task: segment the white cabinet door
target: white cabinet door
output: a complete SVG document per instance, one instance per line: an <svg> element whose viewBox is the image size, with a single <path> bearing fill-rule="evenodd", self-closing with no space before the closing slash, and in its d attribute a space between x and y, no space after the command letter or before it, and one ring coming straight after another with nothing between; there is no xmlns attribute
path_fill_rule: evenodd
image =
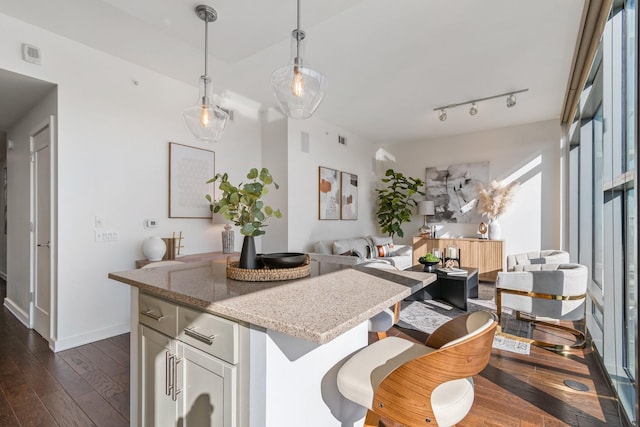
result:
<svg viewBox="0 0 640 427"><path fill-rule="evenodd" d="M237 427L237 403L236 367L188 345L178 342L178 352L180 359L178 366L178 385L180 392L178 396L179 401L177 426L188 427Z"/></svg>
<svg viewBox="0 0 640 427"><path fill-rule="evenodd" d="M175 376L171 370L173 361L171 358L176 356L176 341L145 326L139 325L139 374L140 378L139 399L140 406L139 417L139 425L160 427L165 426L174 426L177 415L177 402L172 399L172 391L170 387Z"/></svg>

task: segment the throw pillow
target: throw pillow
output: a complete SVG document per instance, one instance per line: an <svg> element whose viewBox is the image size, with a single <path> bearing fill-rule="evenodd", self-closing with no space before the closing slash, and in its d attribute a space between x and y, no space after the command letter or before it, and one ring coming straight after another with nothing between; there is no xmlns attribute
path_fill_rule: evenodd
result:
<svg viewBox="0 0 640 427"><path fill-rule="evenodd" d="M332 250L333 254L342 254L348 251L352 251L352 245L350 241L346 240L338 240L334 241Z"/></svg>
<svg viewBox="0 0 640 427"><path fill-rule="evenodd" d="M390 245L386 244L384 245L378 245L376 246L377 252L377 257L388 257L392 256L391 251Z"/></svg>
<svg viewBox="0 0 640 427"><path fill-rule="evenodd" d="M392 237L388 236L370 236L372 243L377 246L384 245L388 245L393 248L393 242Z"/></svg>

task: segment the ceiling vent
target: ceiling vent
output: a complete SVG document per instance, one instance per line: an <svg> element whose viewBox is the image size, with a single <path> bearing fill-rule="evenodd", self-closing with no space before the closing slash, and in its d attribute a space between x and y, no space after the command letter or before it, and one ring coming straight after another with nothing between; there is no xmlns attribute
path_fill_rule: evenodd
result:
<svg viewBox="0 0 640 427"><path fill-rule="evenodd" d="M22 43L22 58L24 61L39 65L41 65L41 52L39 48L34 46Z"/></svg>

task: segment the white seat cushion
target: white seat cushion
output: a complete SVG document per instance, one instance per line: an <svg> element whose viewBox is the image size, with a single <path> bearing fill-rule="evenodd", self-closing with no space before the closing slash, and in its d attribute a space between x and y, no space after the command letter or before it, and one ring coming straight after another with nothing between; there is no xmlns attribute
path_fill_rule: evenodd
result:
<svg viewBox="0 0 640 427"><path fill-rule="evenodd" d="M367 408L372 408L374 394L380 384L388 374L403 364L413 359L434 351L434 349L420 344L413 343L408 340L396 337L388 337L364 348L355 354L340 368L337 378L338 389L344 397Z"/></svg>
<svg viewBox="0 0 640 427"><path fill-rule="evenodd" d="M433 392L431 398L431 404L437 422L439 426L453 426L462 420L469 412L473 403L474 397L474 386L472 377L462 379L449 381L439 385Z"/></svg>
<svg viewBox="0 0 640 427"><path fill-rule="evenodd" d="M394 320L394 313L389 309L385 309L385 310L370 318L368 322L368 332L385 332L389 330L393 326Z"/></svg>

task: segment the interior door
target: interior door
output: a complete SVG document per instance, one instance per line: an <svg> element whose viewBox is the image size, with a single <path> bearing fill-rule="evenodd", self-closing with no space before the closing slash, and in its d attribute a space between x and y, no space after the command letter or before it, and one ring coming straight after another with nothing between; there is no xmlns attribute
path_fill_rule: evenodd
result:
<svg viewBox="0 0 640 427"><path fill-rule="evenodd" d="M53 133L52 128L52 119L31 132L31 144L33 159L33 184L32 191L34 244L33 257L33 282L31 309L32 327L44 338L49 340L50 334L52 298L52 265L51 246L52 242L51 225L51 149Z"/></svg>

